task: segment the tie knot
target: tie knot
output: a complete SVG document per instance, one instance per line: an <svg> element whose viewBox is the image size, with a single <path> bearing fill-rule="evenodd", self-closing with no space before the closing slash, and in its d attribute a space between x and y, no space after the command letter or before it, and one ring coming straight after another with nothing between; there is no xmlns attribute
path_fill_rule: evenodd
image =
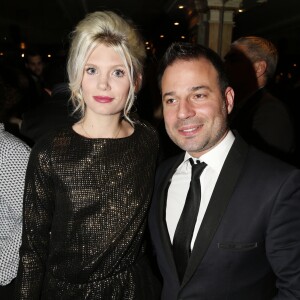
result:
<svg viewBox="0 0 300 300"><path fill-rule="evenodd" d="M199 178L204 169L207 165L205 162L200 162L198 159L195 164L194 160L191 158L190 157L189 161L192 167L192 177L191 175L192 180L195 179Z"/></svg>

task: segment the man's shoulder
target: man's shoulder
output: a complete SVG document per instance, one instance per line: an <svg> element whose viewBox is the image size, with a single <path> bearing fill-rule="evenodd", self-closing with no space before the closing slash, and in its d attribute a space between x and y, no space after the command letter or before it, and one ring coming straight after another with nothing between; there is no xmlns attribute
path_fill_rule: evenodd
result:
<svg viewBox="0 0 300 300"><path fill-rule="evenodd" d="M169 173L171 169L177 167L183 160L185 152L183 152L181 153L176 155L168 158L160 162L156 171L156 183L160 181Z"/></svg>
<svg viewBox="0 0 300 300"><path fill-rule="evenodd" d="M22 149L22 151L30 153L30 147L23 141L17 137L10 133L6 131L1 131L0 136L0 144L1 152L3 153L8 152L14 149Z"/></svg>
<svg viewBox="0 0 300 300"><path fill-rule="evenodd" d="M234 143L229 153L232 159L238 161L240 156L244 157L243 161L244 167L243 165L244 172L248 170L256 170L257 173L266 174L271 174L275 172L283 173L287 172L287 173L298 169L296 167L278 158L259 149L254 146L249 144L235 131L236 138Z"/></svg>
<svg viewBox="0 0 300 300"><path fill-rule="evenodd" d="M254 93L251 100L255 102L255 98L257 103L258 108L262 109L275 110L279 109L282 110L282 109L285 110L286 108L286 106L284 102L271 92L267 89L265 88L263 88Z"/></svg>
<svg viewBox="0 0 300 300"><path fill-rule="evenodd" d="M253 146L249 146L249 150L247 154L247 158L244 165L243 170L243 175L251 174L251 179L253 174L255 174L255 177L253 177L256 182L263 181L267 184L267 182L281 182L290 177L292 174L298 178L300 178L300 171L297 167L282 160L274 156L264 152L260 150Z"/></svg>

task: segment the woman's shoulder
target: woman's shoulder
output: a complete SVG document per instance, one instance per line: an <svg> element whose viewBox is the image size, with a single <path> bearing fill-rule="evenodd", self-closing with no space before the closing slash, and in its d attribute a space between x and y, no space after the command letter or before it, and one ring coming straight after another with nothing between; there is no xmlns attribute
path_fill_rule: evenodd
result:
<svg viewBox="0 0 300 300"><path fill-rule="evenodd" d="M148 122L144 120L135 120L134 123L135 127L140 133L144 135L148 135L148 136L158 140L158 135L157 131L154 127L153 125L152 125Z"/></svg>
<svg viewBox="0 0 300 300"><path fill-rule="evenodd" d="M54 146L59 144L63 144L63 141L69 139L72 135L72 131L71 127L65 127L63 128L57 129L47 134L46 134L36 142L32 149L33 152L48 152L52 150Z"/></svg>

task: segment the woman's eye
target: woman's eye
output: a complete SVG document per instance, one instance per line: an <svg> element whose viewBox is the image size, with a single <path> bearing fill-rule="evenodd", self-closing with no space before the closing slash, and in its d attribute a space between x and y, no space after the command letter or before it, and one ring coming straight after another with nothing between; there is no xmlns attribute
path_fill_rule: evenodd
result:
<svg viewBox="0 0 300 300"><path fill-rule="evenodd" d="M93 67L88 67L86 70L86 71L89 75L93 75L96 74L96 69Z"/></svg>
<svg viewBox="0 0 300 300"><path fill-rule="evenodd" d="M114 71L113 74L114 76L119 77L123 77L125 75L125 71L121 69L118 69Z"/></svg>

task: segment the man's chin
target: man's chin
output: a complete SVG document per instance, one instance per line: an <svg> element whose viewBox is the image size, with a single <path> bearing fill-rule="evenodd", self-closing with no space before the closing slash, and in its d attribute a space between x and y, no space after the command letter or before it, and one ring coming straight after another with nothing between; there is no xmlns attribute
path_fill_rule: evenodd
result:
<svg viewBox="0 0 300 300"><path fill-rule="evenodd" d="M195 145L194 143L188 144L190 143L179 143L181 142L175 144L183 150L190 153L197 153L205 151L205 145L198 145L200 144Z"/></svg>

